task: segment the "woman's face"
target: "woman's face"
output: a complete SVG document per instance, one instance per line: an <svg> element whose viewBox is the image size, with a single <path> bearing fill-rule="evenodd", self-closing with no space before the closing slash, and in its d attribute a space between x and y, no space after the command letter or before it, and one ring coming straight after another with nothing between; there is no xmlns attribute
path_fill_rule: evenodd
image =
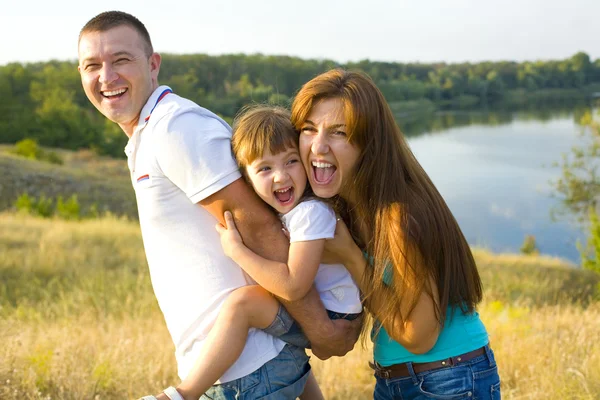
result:
<svg viewBox="0 0 600 400"><path fill-rule="evenodd" d="M329 198L339 194L344 198L350 197L350 193L340 193L346 182L352 179L360 151L357 147L349 143L346 133L345 117L341 100L336 98L320 100L314 105L307 118L301 126L299 144L301 157L311 186L316 196L324 198Z"/></svg>

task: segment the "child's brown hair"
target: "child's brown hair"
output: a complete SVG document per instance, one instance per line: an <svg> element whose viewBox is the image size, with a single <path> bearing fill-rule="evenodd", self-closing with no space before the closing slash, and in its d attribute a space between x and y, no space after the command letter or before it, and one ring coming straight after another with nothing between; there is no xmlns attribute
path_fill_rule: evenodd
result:
<svg viewBox="0 0 600 400"><path fill-rule="evenodd" d="M244 169L256 159L262 157L267 149L273 155L292 147L298 147L298 135L290 119L290 112L283 107L268 105L252 105L243 108L235 118L233 125L232 147L234 155L239 166Z"/></svg>

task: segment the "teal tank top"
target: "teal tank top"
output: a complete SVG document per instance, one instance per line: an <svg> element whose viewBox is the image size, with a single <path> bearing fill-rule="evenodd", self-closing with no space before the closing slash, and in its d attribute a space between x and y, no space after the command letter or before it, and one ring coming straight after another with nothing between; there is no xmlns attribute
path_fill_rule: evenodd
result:
<svg viewBox="0 0 600 400"><path fill-rule="evenodd" d="M447 312L446 321L435 345L430 351L424 354L415 354L411 353L399 343L390 338L383 326L375 336L376 326L372 332L372 338L374 345L374 358L380 365L385 366L408 362L431 362L459 355L475 350L488 344L488 334L477 312L470 314L464 314L459 307L449 307Z"/></svg>
<svg viewBox="0 0 600 400"><path fill-rule="evenodd" d="M445 322L442 330L435 345L429 352L422 354L415 354L411 353L399 343L390 338L383 326L380 327L378 334L376 334L378 326L377 321L372 331L371 337L374 344L374 360L383 366L389 366L395 364L410 362L422 363L436 361L466 353L482 347L488 344L489 340L486 329L477 312L466 314L458 307L448 306ZM383 278L384 282L389 285L392 280L392 269L386 267ZM364 257L372 264L373 258L363 251Z"/></svg>

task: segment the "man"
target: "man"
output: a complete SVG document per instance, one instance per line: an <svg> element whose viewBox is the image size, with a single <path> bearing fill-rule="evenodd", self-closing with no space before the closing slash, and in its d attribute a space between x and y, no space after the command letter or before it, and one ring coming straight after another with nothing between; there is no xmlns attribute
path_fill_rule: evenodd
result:
<svg viewBox="0 0 600 400"><path fill-rule="evenodd" d="M288 244L277 218L244 182L230 151L231 129L218 116L188 100L179 97L168 88L158 84L161 56L154 53L148 32L141 22L129 14L113 11L99 14L84 26L79 37L79 69L84 90L91 103L110 120L117 123L129 138L126 153L137 200L141 228L154 291L175 345L179 376L183 379L196 361L196 356L218 313L221 304L231 291L248 284L248 278L237 265L224 255L215 226L217 222L224 223L224 210L230 210L247 246L265 258L286 261ZM304 350L288 345L260 330L250 331L244 351L238 360L206 395L212 398L262 398L275 399L294 398L301 394L310 370ZM285 306L300 324L313 344L313 353L322 358L344 354L352 348L358 333L358 325L343 320L331 322L314 289L305 299ZM169 388L157 398L182 398L175 389ZM266 375L271 385L255 384Z"/></svg>

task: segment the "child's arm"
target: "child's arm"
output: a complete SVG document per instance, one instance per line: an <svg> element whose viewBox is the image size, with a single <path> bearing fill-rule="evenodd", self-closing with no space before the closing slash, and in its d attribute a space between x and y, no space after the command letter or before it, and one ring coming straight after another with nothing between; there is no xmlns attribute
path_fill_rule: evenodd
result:
<svg viewBox="0 0 600 400"><path fill-rule="evenodd" d="M231 214L228 210L225 214L226 227L217 224L217 229L221 236L221 241L225 254L231 258L242 268L261 286L277 296L289 301L299 300L310 290L318 269L325 244L325 239L297 242L290 244L287 264L269 260L261 257L245 246L237 230Z"/></svg>

